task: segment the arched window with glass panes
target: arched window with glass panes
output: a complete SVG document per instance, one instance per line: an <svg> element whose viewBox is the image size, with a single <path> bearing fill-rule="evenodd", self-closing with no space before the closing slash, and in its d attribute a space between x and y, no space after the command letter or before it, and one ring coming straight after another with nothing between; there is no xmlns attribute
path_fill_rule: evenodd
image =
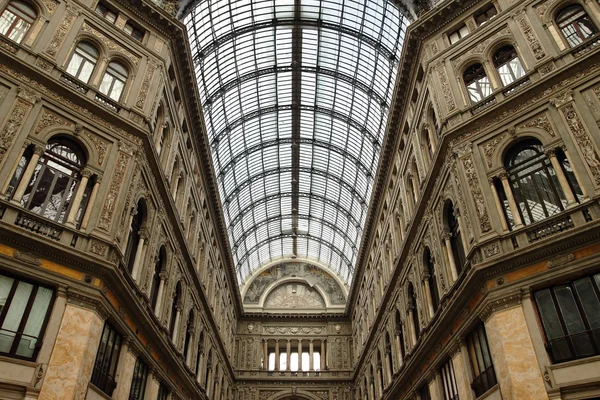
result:
<svg viewBox="0 0 600 400"><path fill-rule="evenodd" d="M582 6L578 4L573 4L560 9L556 15L556 23L568 43L570 47L574 47L598 33L597 29L590 17Z"/></svg>
<svg viewBox="0 0 600 400"><path fill-rule="evenodd" d="M21 205L32 212L60 223L66 222L68 214L71 208L82 177L82 172L86 162L86 156L81 147L67 138L58 137L50 140L46 146L45 151L40 157L20 200ZM88 180L82 196L75 205L78 209L75 214L75 222L79 222L83 214L91 188ZM25 152L19 165L25 165L29 163L27 157L31 157L31 153Z"/></svg>
<svg viewBox="0 0 600 400"><path fill-rule="evenodd" d="M120 63L114 61L109 63L105 72L101 83L99 89L100 92L116 102L120 101L122 95L128 78L128 69Z"/></svg>
<svg viewBox="0 0 600 400"><path fill-rule="evenodd" d="M37 11L29 3L22 1L10 1L0 16L0 34L20 44L37 18Z"/></svg>
<svg viewBox="0 0 600 400"><path fill-rule="evenodd" d="M493 56L493 64L504 86L509 85L525 76L526 72L516 51L512 45L505 45L496 51Z"/></svg>
<svg viewBox="0 0 600 400"><path fill-rule="evenodd" d="M470 99L472 103L476 103L486 98L492 94L492 89L491 84L484 67L481 63L476 63L469 66L463 73L463 79Z"/></svg>
<svg viewBox="0 0 600 400"><path fill-rule="evenodd" d="M99 57L99 53L96 47L86 41L82 41L76 47L66 68L66 72L70 75L82 82L88 83L97 63Z"/></svg>

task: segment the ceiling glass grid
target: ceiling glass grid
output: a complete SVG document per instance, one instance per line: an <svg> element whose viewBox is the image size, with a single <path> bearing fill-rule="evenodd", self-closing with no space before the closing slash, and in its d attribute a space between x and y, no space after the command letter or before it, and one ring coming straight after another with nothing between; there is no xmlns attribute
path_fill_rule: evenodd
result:
<svg viewBox="0 0 600 400"><path fill-rule="evenodd" d="M356 0L263 0L255 1L203 0L198 2L185 19L195 63L195 69L223 207L240 284L257 268L270 261L291 256L316 260L328 266L348 284L351 280L359 246L384 133L405 30L406 22L395 5L389 0L360 1Z"/></svg>

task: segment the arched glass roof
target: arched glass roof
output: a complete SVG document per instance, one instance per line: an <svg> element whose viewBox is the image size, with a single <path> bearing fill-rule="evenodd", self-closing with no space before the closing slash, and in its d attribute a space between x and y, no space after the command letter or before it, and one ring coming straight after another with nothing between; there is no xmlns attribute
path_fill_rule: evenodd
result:
<svg viewBox="0 0 600 400"><path fill-rule="evenodd" d="M240 284L256 269L267 262L288 257L312 259L328 266L348 284L351 280L356 260L386 125L407 20L390 0L257 0L201 0L196 2L185 18L221 199Z"/></svg>

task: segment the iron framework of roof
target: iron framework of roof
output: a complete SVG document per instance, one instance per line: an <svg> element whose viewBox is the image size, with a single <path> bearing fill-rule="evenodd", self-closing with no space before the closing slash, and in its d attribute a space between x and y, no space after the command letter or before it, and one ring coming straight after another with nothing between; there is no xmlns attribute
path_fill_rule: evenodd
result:
<svg viewBox="0 0 600 400"><path fill-rule="evenodd" d="M271 261L290 257L311 259L327 266L348 284L352 278L388 115L407 20L391 0L257 0L200 0L184 19L188 32L223 209L240 284L260 266Z"/></svg>

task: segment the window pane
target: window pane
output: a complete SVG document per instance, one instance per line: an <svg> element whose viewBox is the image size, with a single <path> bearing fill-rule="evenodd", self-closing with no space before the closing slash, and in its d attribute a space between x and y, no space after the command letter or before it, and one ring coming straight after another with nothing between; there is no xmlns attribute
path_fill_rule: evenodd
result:
<svg viewBox="0 0 600 400"><path fill-rule="evenodd" d="M600 303L590 279L588 277L575 281L574 284L580 303L582 306L588 323L591 329L600 329Z"/></svg>
<svg viewBox="0 0 600 400"><path fill-rule="evenodd" d="M1 315L8 299L9 294L14 282L14 279L4 276L0 275L0 315Z"/></svg>
<svg viewBox="0 0 600 400"><path fill-rule="evenodd" d="M83 61L83 57L76 53L74 53L67 67L66 72L71 75L73 76L77 76L77 73Z"/></svg>
<svg viewBox="0 0 600 400"><path fill-rule="evenodd" d="M0 332L0 352L8 353L11 349L15 335L18 331L26 307L31 293L33 289L33 285L23 282L19 282L15 294L11 300L10 307L3 322Z"/></svg>
<svg viewBox="0 0 600 400"><path fill-rule="evenodd" d="M15 41L16 42L20 43L30 26L30 24L25 21L21 20L19 20L15 25L12 30L9 36L9 38Z"/></svg>
<svg viewBox="0 0 600 400"><path fill-rule="evenodd" d="M53 291L47 288L39 287L36 294L27 322L23 330L23 335L17 349L16 354L21 356L32 357L39 339L39 335L43 326L53 294Z"/></svg>
<svg viewBox="0 0 600 400"><path fill-rule="evenodd" d="M562 326L549 289L538 291L535 295L536 304L537 304L541 319L548 341L564 336Z"/></svg>

